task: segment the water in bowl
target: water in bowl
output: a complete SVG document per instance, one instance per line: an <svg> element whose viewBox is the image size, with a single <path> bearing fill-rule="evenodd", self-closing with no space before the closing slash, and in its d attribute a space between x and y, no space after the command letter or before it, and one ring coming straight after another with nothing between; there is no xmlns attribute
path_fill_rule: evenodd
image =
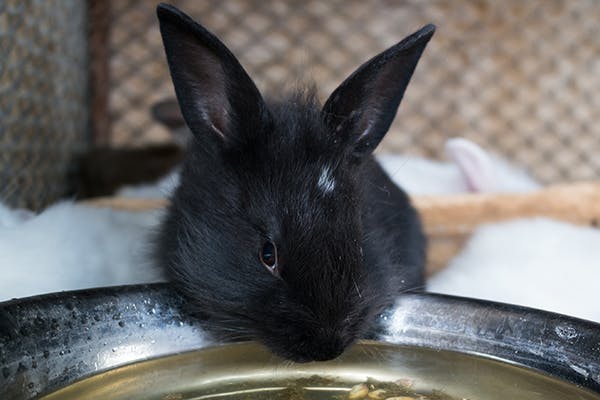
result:
<svg viewBox="0 0 600 400"><path fill-rule="evenodd" d="M232 400L278 399L293 400L305 399L316 400L347 399L362 389L354 399L373 399L403 396L407 399L450 400L562 400L567 399L600 400L600 396L562 381L534 371L500 361L472 355L370 342L362 342L352 347L338 359L327 362L298 364L282 361L258 345L247 343L222 346L130 364L82 380L43 397L44 400L68 400L73 399L100 400L142 399L155 400L192 400L209 399ZM406 393L394 392L395 389L406 389ZM367 390L355 386L364 383Z"/></svg>

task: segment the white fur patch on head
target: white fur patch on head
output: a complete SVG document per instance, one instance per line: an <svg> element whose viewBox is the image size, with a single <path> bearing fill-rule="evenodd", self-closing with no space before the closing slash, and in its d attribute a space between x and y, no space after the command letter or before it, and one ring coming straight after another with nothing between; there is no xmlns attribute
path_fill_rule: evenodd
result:
<svg viewBox="0 0 600 400"><path fill-rule="evenodd" d="M322 170L317 183L319 188L326 193L331 193L335 188L336 183L332 175L331 176L331 171L329 166L324 166Z"/></svg>

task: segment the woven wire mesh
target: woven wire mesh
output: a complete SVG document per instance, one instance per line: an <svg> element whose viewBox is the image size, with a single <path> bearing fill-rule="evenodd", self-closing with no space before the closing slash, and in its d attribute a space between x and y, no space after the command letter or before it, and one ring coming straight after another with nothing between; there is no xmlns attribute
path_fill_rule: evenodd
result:
<svg viewBox="0 0 600 400"><path fill-rule="evenodd" d="M595 0L478 1L464 0L445 1L393 0L270 1L252 0L202 1L181 0L173 2L218 35L237 56L264 93L274 92L302 77L309 77L316 81L322 100L350 73L364 61L428 22L434 22L439 28L418 67L393 126L379 150L418 154L440 159L445 139L455 136L467 137L526 168L544 182L599 178L600 172L600 129L596 123L600 117L600 4ZM155 0L125 1L111 2L110 65L112 75L109 105L113 127L111 141L114 145L140 144L169 139L168 133L150 118L149 108L158 100L173 96L154 11Z"/></svg>
<svg viewBox="0 0 600 400"><path fill-rule="evenodd" d="M67 176L70 163L74 155L83 149L89 141L87 131L86 90L87 85L86 26L86 3L78 0L44 1L0 0L0 198L12 205L38 209L58 199L69 191Z"/></svg>

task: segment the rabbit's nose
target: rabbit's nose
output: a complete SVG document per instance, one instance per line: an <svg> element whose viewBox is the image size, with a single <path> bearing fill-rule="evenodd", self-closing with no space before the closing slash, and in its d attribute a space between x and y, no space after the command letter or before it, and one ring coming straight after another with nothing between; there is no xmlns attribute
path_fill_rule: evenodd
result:
<svg viewBox="0 0 600 400"><path fill-rule="evenodd" d="M328 336L324 336L316 337L310 348L310 355L313 360L318 361L325 361L337 358L339 356L344 352L347 346L346 342L336 335L332 335Z"/></svg>

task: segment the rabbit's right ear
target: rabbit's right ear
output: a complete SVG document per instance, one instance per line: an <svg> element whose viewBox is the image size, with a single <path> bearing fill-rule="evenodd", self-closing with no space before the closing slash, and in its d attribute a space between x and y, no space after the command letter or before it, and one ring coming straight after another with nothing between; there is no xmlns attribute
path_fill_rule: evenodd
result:
<svg viewBox="0 0 600 400"><path fill-rule="evenodd" d="M207 136L218 141L219 145L228 147L246 142L259 133L268 115L267 109L257 88L233 54L216 37L175 7L161 3L157 8L157 13L160 24L160 29L175 90L182 114L192 133L202 141Z"/></svg>

